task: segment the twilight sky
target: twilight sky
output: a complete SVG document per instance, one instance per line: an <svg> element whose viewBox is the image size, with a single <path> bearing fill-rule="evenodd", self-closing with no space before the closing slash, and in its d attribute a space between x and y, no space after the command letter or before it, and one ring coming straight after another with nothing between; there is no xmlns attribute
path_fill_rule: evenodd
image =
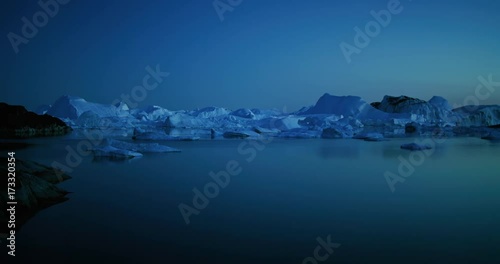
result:
<svg viewBox="0 0 500 264"><path fill-rule="evenodd" d="M22 37L23 15L32 21L35 13L43 9L34 1L6 0L0 12L1 46L0 101L24 105L31 109L39 105L52 103L63 94L79 96L93 102L110 103L124 94L130 94L134 87L141 84L147 73L146 66L160 66L161 71L170 73L156 89L148 91L146 97L138 106L156 104L171 109L192 109L211 105L231 108L248 107L297 109L314 103L325 92L336 95L359 95L369 102L378 101L385 95L407 95L427 100L433 95L442 95L453 103L462 104L465 97L474 95L479 76L493 75L493 81L500 81L500 1L493 0L447 1L425 0L401 0L402 12L393 15L389 24L381 30L359 54L353 54L348 64L339 46L342 41L354 46L355 26L364 30L366 24L374 19L369 11L387 9L388 0L361 0L343 1L321 0L244 0L230 12L224 12L222 22L213 5L213 0L179 0L161 1L143 0L71 1L61 8L34 37L18 45L19 53L15 53L8 37L10 31ZM500 104L500 85L494 92L480 104ZM219 0L224 4L238 0Z"/></svg>

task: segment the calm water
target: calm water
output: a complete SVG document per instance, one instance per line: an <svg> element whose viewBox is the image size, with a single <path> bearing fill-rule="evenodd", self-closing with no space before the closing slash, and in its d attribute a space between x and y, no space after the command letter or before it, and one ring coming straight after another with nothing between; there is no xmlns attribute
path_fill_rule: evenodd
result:
<svg viewBox="0 0 500 264"><path fill-rule="evenodd" d="M249 154L241 155L238 151L240 140L184 142L166 142L170 146L182 149L182 153L152 154L127 162L94 161L89 155L70 174L73 178L60 185L71 192L68 201L40 212L23 227L17 238L17 259L53 261L57 263L84 263L101 260L115 263L301 263L306 257L312 257L318 244L317 237L325 239L330 235L332 242L341 244L324 263L500 263L500 144L473 138L449 139L437 146L434 153L426 158L404 182L397 184L393 194L384 176L386 170L397 173L400 155L408 160L410 152L399 149L400 144L414 141L410 139L395 139L385 142L368 142L357 140L276 140L255 151L255 158L248 163ZM193 188L203 189L204 185L213 181L208 172L224 170L229 160L240 162L241 174L231 177L230 183L198 214L190 216L190 224L186 225L178 207L181 202L192 206ZM17 157L50 164L54 161L64 162L65 145L76 146L77 140L45 139L36 141L37 146L17 151Z"/></svg>

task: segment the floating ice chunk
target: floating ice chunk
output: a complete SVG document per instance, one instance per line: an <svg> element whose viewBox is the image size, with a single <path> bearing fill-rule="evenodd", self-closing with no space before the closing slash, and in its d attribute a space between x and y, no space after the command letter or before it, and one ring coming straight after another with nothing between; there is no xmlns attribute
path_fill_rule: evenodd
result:
<svg viewBox="0 0 500 264"><path fill-rule="evenodd" d="M410 143L406 144L400 145L401 149L405 149L413 151L419 150L423 150L432 149L432 147L427 145L422 145L414 143Z"/></svg>
<svg viewBox="0 0 500 264"><path fill-rule="evenodd" d="M129 150L116 148L112 146L108 145L106 146L98 147L93 149L92 152L96 157L107 157L112 158L125 159L144 156L141 153Z"/></svg>
<svg viewBox="0 0 500 264"><path fill-rule="evenodd" d="M134 143L110 139L106 139L104 143L104 145L106 145L114 147L119 149L123 149L137 152L146 153L157 153L176 152L180 152L180 150L175 148L170 147L156 143Z"/></svg>

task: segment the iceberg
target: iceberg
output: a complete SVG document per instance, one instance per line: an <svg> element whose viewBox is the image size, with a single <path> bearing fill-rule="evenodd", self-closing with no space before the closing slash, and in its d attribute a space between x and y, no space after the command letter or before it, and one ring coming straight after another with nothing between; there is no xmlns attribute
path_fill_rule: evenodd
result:
<svg viewBox="0 0 500 264"><path fill-rule="evenodd" d="M454 123L456 120L456 116L451 110L449 103L444 98L435 96L428 101L429 102L420 99L404 96L395 97L386 95L380 103L372 103L373 106L382 111L388 113L417 115L417 119L414 115L411 119L420 123Z"/></svg>
<svg viewBox="0 0 500 264"><path fill-rule="evenodd" d="M466 106L455 109L453 111L461 116L460 121L460 126L491 126L500 124L500 105L484 105L482 106Z"/></svg>
<svg viewBox="0 0 500 264"><path fill-rule="evenodd" d="M303 115L326 114L340 116L346 118L354 118L359 120L362 122L368 121L370 125L384 124L389 120L395 119L404 120L411 120L411 114L389 113L384 112L369 104L357 96L335 96L325 93L317 102L314 106L303 112Z"/></svg>
<svg viewBox="0 0 500 264"><path fill-rule="evenodd" d="M124 102L108 105L90 102L78 97L63 96L51 105L42 106L36 111L57 117L73 128L73 135L78 136L82 134L79 130L96 129L103 131L105 137L128 134L134 128L133 138L137 140L195 140L201 138L224 138L270 136L289 138L348 138L365 134L365 140L383 140L378 136L368 136L367 132L376 132L382 135L395 135L402 136L406 133L428 133L437 127L447 129L448 133L454 132L478 136L483 135L474 129L478 127L500 125L500 105L482 106L470 106L453 109L444 97L435 96L427 101L406 96L385 96L381 102L368 103L358 96L336 96L325 93L311 106L302 108L296 112L288 113L274 109L269 110L241 108L234 111L225 108L212 106L189 111L181 110L172 111L156 105L148 106L138 109L132 109Z"/></svg>
<svg viewBox="0 0 500 264"><path fill-rule="evenodd" d="M84 99L79 97L67 96L62 96L47 110L47 114L55 117L62 118L66 118L70 119L75 120L79 117L84 113L89 111L99 117L119 117L124 115L122 110L113 105L107 105L95 103L88 102Z"/></svg>

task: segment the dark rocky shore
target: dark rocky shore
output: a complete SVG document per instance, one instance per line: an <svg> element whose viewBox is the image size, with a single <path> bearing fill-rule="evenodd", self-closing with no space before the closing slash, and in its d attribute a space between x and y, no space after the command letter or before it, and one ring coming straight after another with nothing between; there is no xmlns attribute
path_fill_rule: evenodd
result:
<svg viewBox="0 0 500 264"><path fill-rule="evenodd" d="M64 135L72 129L59 119L48 115L38 115L32 112L26 110L26 108L22 106L14 106L4 103L0 103L0 122L2 126L0 129L0 138L23 138L45 136L51 136Z"/></svg>

